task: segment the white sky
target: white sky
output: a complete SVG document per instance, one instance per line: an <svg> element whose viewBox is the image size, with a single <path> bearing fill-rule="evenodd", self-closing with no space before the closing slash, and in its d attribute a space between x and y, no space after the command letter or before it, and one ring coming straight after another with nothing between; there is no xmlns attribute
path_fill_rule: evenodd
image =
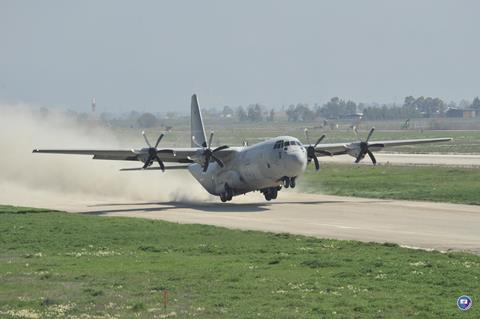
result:
<svg viewBox="0 0 480 319"><path fill-rule="evenodd" d="M406 95L438 96L448 100L471 99L480 93L480 18L480 1L403 0L301 1L164 1L0 1L0 101L18 101L46 105L68 106L78 111L89 111L91 98L95 95L99 111L127 111L133 109L155 111L177 110L188 111L190 95L197 92L202 106L244 105L257 102L272 106L302 102L324 102L333 95L365 102L402 102Z"/></svg>

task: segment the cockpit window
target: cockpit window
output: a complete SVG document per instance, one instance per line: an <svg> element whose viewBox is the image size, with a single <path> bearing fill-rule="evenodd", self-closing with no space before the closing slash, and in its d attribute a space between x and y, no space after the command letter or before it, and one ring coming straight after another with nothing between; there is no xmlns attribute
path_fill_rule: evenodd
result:
<svg viewBox="0 0 480 319"><path fill-rule="evenodd" d="M274 149L277 149L286 147L295 145L302 146L302 144L300 142L296 141L287 141L279 140L281 141L277 141L274 145Z"/></svg>
<svg viewBox="0 0 480 319"><path fill-rule="evenodd" d="M283 140L279 140L281 141L277 141L274 145L274 149L283 148Z"/></svg>

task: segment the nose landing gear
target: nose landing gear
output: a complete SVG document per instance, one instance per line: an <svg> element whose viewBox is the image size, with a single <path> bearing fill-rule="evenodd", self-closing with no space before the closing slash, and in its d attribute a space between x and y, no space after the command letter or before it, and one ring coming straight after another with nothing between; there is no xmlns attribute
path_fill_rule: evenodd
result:
<svg viewBox="0 0 480 319"><path fill-rule="evenodd" d="M296 177L285 177L287 176L283 177L283 184L285 188L295 188L296 186Z"/></svg>

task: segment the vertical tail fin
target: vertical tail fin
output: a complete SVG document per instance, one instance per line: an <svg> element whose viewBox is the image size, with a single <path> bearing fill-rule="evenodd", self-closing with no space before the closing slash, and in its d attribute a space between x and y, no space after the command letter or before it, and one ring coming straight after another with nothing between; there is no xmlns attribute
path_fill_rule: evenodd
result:
<svg viewBox="0 0 480 319"><path fill-rule="evenodd" d="M191 99L191 136L194 137L196 143L206 146L206 139L203 122L201 113L200 108L198 102L197 96L194 94ZM191 145L193 147L197 147L192 138Z"/></svg>

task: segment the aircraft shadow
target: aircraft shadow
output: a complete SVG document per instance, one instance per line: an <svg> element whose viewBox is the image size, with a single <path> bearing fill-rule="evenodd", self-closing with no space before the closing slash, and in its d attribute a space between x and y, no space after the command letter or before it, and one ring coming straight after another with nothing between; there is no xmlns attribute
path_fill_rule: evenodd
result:
<svg viewBox="0 0 480 319"><path fill-rule="evenodd" d="M124 203L109 203L92 205L88 207L98 207L98 210L92 210L81 212L83 214L98 215L113 213L144 212L149 212L153 213L158 212L167 212L182 209L190 209L203 212L214 213L250 213L255 212L257 213L269 211L275 206L276 202L241 203L226 203L204 202L189 202L170 201L166 202L146 202ZM292 204L311 205L334 204L336 203L340 204L346 201L339 200L323 201L313 200L311 201L278 201L277 204ZM154 206L152 207L141 207L143 206Z"/></svg>

